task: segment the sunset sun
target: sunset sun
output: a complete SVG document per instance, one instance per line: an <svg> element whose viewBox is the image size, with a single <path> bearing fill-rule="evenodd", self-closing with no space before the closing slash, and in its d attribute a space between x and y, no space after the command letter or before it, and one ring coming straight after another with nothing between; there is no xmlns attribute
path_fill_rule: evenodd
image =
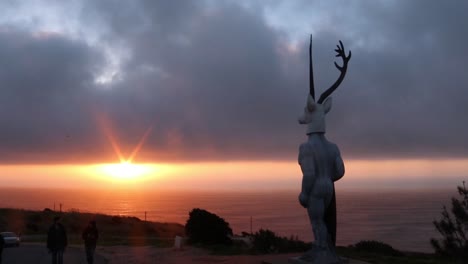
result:
<svg viewBox="0 0 468 264"><path fill-rule="evenodd" d="M134 164L128 161L123 162L114 164L104 164L99 166L99 169L107 176L117 179L128 180L135 179L148 174L152 171L151 167L146 165Z"/></svg>

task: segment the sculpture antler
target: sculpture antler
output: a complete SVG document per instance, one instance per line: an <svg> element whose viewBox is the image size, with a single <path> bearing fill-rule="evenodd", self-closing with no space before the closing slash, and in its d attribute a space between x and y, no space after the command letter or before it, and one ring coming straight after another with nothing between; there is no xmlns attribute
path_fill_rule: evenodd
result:
<svg viewBox="0 0 468 264"><path fill-rule="evenodd" d="M337 49L334 49L337 53L336 57L341 57L343 60L343 66L339 66L335 61L334 63L337 68L340 72L340 76L339 77L331 87L327 89L324 93L322 93L318 101L320 105L328 96L332 94L334 90L336 90L343 80L346 74L348 63L351 57L351 52L350 50L348 56L345 55L345 52L343 44L341 40L339 42L340 45L337 45Z"/></svg>
<svg viewBox="0 0 468 264"><path fill-rule="evenodd" d="M313 76L313 72L312 55L312 33L310 36L309 53L309 88L309 92L313 99L315 100L314 80Z"/></svg>

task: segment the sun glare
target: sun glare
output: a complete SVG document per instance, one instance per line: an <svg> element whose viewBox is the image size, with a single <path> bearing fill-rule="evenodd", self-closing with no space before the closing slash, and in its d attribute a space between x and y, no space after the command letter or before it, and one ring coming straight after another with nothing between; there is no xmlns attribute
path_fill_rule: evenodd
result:
<svg viewBox="0 0 468 264"><path fill-rule="evenodd" d="M100 176L109 177L113 179L126 180L140 180L159 171L160 168L150 164L136 164L132 163L135 158L143 146L146 140L150 134L153 128L153 126L148 127L142 137L129 156L125 157L121 151L115 139L113 130L106 115L97 114L96 117L99 124L118 158L122 162L114 164L102 164L93 166L94 173L97 171Z"/></svg>
<svg viewBox="0 0 468 264"><path fill-rule="evenodd" d="M128 180L136 179L140 177L148 175L155 171L151 166L138 164L133 164L129 161L115 164L103 164L98 167L105 175L115 178L115 179Z"/></svg>

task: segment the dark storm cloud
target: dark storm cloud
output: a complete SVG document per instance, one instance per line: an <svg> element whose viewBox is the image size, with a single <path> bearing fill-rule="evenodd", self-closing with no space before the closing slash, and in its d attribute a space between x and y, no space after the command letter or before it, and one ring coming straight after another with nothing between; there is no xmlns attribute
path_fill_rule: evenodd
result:
<svg viewBox="0 0 468 264"><path fill-rule="evenodd" d="M89 135L96 134L91 131L94 125L90 122L87 106L92 91L93 77L93 72L99 64L99 55L84 44L72 41L59 35L44 33L33 34L12 28L5 28L0 31L0 88L0 136L2 158L9 161L18 160L31 161L53 159L75 155L70 152L76 148L67 144L67 137L73 134L77 136L78 144L84 148L93 145L86 141Z"/></svg>
<svg viewBox="0 0 468 264"><path fill-rule="evenodd" d="M383 43L361 49L354 49L355 55L350 74L349 85L350 89L343 89L342 94L336 96L342 112L337 114L343 119L336 123L337 130L330 134L340 137L338 133L343 134L343 147L359 155L372 156L375 152L377 156L404 156L423 157L466 156L468 127L465 116L468 111L468 79L464 62L468 54L464 48L468 45L468 37L461 33L467 25L463 10L467 4L455 1L444 3L433 1L403 1L398 4L376 12L370 12L362 19L366 20L362 28L357 27L355 34L365 36L367 32L372 32L373 36L368 33L370 42L374 39L386 39ZM352 106L350 98L357 99ZM343 130L349 131L344 135ZM374 10L367 7L363 9Z"/></svg>
<svg viewBox="0 0 468 264"><path fill-rule="evenodd" d="M176 1L144 1L116 4L112 1L89 1L84 4L80 14L83 27L101 29L100 42L125 46L129 50L130 58L123 60L117 81L105 85L95 84L96 75L107 66L103 48L63 34L45 34L9 26L0 27L0 109L0 147L3 162L91 162L111 161L115 157L103 131L112 131L124 153L129 154L150 125L154 128L136 160L156 161L162 160L295 159L298 144L305 139L305 128L297 124L296 119L302 111L307 91L307 34L295 49L289 42L288 32L271 27L260 13L260 8L247 8L226 2ZM354 51L346 79L333 96L334 106L328 118L328 138L342 146L344 155L351 158L445 157L466 157L468 125L464 120L468 109L468 77L465 72L467 38L462 32L468 26L459 2L400 1L390 4L366 1L349 4L345 10L331 12L335 7L321 4L319 13L309 1L289 7L295 15L314 13L327 19L332 24L314 25L314 61L317 91L321 92L334 82L339 73L333 66L333 48L339 38Z"/></svg>

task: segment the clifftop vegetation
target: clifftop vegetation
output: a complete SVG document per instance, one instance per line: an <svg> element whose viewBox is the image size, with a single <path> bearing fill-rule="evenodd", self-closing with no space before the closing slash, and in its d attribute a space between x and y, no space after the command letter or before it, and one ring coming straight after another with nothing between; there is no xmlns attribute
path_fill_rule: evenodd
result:
<svg viewBox="0 0 468 264"><path fill-rule="evenodd" d="M184 226L176 223L163 223L144 221L136 217L103 215L105 214L84 213L77 211L61 212L63 213L53 211L47 208L42 211L36 211L28 210L4 208L0 210L0 231L12 231L22 235L23 240L41 241L44 240L48 229L52 223L55 216L61 216L61 222L65 227L72 243L81 243L81 233L91 219L95 220L100 234L100 244L116 244L131 245L154 244L156 245L163 244L173 245L174 236L184 234Z"/></svg>

